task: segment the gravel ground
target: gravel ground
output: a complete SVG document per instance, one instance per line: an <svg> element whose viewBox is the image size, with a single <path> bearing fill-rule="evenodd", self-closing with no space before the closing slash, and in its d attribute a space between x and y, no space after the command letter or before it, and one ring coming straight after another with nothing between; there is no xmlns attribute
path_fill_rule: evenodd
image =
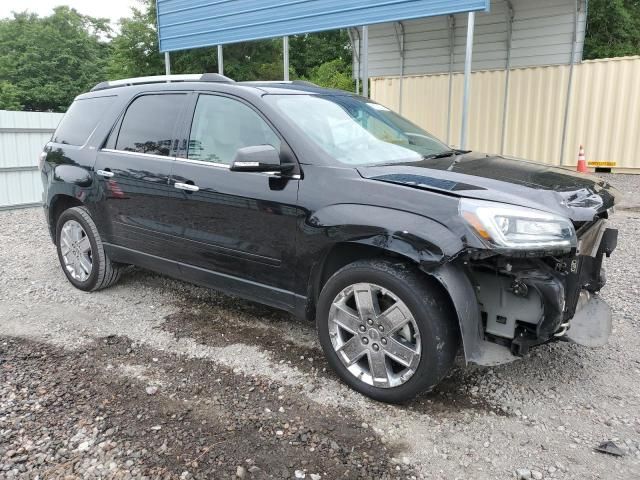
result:
<svg viewBox="0 0 640 480"><path fill-rule="evenodd" d="M404 406L387 406L369 400L344 387L326 367L312 326L280 312L137 269L131 269L116 287L91 295L74 289L65 279L47 233L40 208L0 213L0 478L305 478L309 479L374 478L512 479L520 468L522 478L601 479L640 478L640 301L640 255L636 246L640 233L640 175L607 177L628 195L613 223L621 233L617 252L606 262L609 282L602 294L614 310L614 333L608 346L596 350L562 343L539 347L521 361L496 368L456 368L436 391ZM594 447L610 439L625 453L620 457L595 452Z"/></svg>

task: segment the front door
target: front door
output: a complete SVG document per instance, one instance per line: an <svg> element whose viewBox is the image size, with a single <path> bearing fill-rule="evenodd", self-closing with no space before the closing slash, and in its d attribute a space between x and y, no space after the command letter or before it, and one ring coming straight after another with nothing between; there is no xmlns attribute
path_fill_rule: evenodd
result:
<svg viewBox="0 0 640 480"><path fill-rule="evenodd" d="M138 96L132 102L114 129L104 148L98 152L95 168L96 173L102 184L103 199L97 206L98 223L106 230L102 232L107 242L130 249L175 260L173 252L179 249L180 233L172 223L174 213L170 209L171 204L170 197L175 194L174 188L168 183L175 157L176 131L179 125L179 119L187 103L188 95L179 93L163 94L157 93Z"/></svg>
<svg viewBox="0 0 640 480"><path fill-rule="evenodd" d="M177 201L183 214L181 218L185 243L181 253L181 260L189 274L200 274L198 281L230 291L241 291L243 295L278 306L291 306L290 292L293 288L293 270L295 263L295 234L296 228L298 179L278 177L264 173L232 172L229 168L237 150L242 147L270 144L281 152L281 156L291 154L287 146L262 116L251 106L236 98L222 95L200 94L197 100L188 139L188 150L185 158L177 158L170 184L183 195Z"/></svg>

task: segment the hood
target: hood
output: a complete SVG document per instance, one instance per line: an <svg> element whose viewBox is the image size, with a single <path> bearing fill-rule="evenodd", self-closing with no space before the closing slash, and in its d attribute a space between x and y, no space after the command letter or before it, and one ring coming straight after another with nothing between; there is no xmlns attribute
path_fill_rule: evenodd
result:
<svg viewBox="0 0 640 480"><path fill-rule="evenodd" d="M457 196L513 204L548 211L566 216L575 221L590 221L619 202L620 193L604 180L598 177L576 173L560 168L524 160L500 156L493 156L474 153L459 156L456 164L453 157L401 164L357 168L360 175L368 179L403 185L408 187L436 191Z"/></svg>

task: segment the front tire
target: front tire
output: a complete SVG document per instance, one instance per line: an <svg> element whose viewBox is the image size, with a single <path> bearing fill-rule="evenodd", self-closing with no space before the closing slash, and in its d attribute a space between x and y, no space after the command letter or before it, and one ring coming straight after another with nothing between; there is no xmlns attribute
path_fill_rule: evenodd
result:
<svg viewBox="0 0 640 480"><path fill-rule="evenodd" d="M451 368L459 345L457 324L450 311L450 301L437 283L411 265L382 260L356 262L342 268L327 281L320 295L317 308L317 326L320 342L330 365L349 386L373 399L390 403L401 403L435 387Z"/></svg>
<svg viewBox="0 0 640 480"><path fill-rule="evenodd" d="M60 216L56 225L56 243L59 261L68 280L77 288L84 291L95 291L106 288L117 282L121 274L122 266L111 261L106 253L96 226L86 207L80 206L65 210Z"/></svg>

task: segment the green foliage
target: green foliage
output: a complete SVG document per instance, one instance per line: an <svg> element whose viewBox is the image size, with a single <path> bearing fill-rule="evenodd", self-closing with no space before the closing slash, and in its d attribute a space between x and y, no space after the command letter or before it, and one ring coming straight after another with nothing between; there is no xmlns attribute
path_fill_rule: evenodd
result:
<svg viewBox="0 0 640 480"><path fill-rule="evenodd" d="M312 70L329 61L338 60L344 65L340 70L341 71L351 67L352 51L347 32L343 30L332 31L292 36L290 39L290 64L300 77L308 77L312 75Z"/></svg>
<svg viewBox="0 0 640 480"><path fill-rule="evenodd" d="M13 18L0 20L0 108L48 111L65 111L76 95L86 91L103 80L140 76L164 74L164 55L159 53L156 25L155 0L139 0L139 6L132 9L132 16L120 20L119 34L113 35L107 20L84 16L67 7L57 7L51 16L45 17L24 13L14 14ZM353 91L351 75L351 49L347 33L343 30L293 36L290 39L290 78L306 79L323 86ZM282 39L270 39L224 46L225 74L237 80L278 80L283 78ZM172 73L217 72L217 49L213 47L171 53Z"/></svg>
<svg viewBox="0 0 640 480"><path fill-rule="evenodd" d="M106 63L109 53L109 44L105 40L111 32L107 20L85 16L67 7L56 7L52 16L41 18L33 14L22 13L14 14L14 18L0 20L0 99L4 108L22 108L26 110L51 111L64 111L76 95L87 90L104 78Z"/></svg>
<svg viewBox="0 0 640 480"><path fill-rule="evenodd" d="M589 0L587 33L585 41L585 52L584 57L588 59L633 55L640 55L640 0Z"/></svg>
<svg viewBox="0 0 640 480"><path fill-rule="evenodd" d="M120 19L120 33L110 42L112 47L107 70L109 79L156 75L164 73L164 62L163 57L159 52L157 34L155 23L156 14L155 1L147 1L144 10L132 7L132 17Z"/></svg>
<svg viewBox="0 0 640 480"><path fill-rule="evenodd" d="M156 8L154 0L142 0L142 8L132 8L133 15L120 21L120 34L112 40L112 51L108 71L110 79L138 76L163 74L165 70L163 55L159 53L156 25ZM281 41L275 39L250 42L246 42L225 46L224 51L225 74L237 80L274 80L282 77ZM174 74L213 72L217 72L217 48L208 47L171 53L171 70Z"/></svg>
<svg viewBox="0 0 640 480"><path fill-rule="evenodd" d="M344 61L340 59L336 59L324 63L312 69L308 79L312 82L324 87L350 91L354 91L354 82L351 76L351 68L350 64L345 65Z"/></svg>
<svg viewBox="0 0 640 480"><path fill-rule="evenodd" d="M0 81L0 110L21 110L22 106L20 103L20 99L19 90L16 86L6 81Z"/></svg>

